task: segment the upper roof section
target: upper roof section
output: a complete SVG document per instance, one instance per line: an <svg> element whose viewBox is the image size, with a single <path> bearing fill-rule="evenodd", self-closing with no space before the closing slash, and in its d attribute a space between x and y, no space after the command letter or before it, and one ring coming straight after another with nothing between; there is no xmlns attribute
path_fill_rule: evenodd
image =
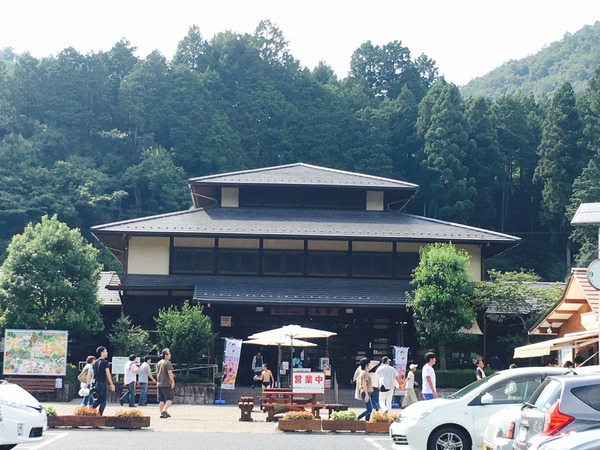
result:
<svg viewBox="0 0 600 450"><path fill-rule="evenodd" d="M337 211L302 209L252 208L210 208L197 209L106 224L92 227L92 233L114 254L125 252L126 237L131 235L146 236L258 238L360 240L433 243L438 242L448 242L481 245L483 258L490 258L519 243L521 238L488 230L404 213L385 211Z"/></svg>
<svg viewBox="0 0 600 450"><path fill-rule="evenodd" d="M195 207L262 207L273 208L342 209L401 210L408 201L412 198L419 188L416 184L375 176L310 165L302 163L212 175L189 179L190 192Z"/></svg>
<svg viewBox="0 0 600 450"><path fill-rule="evenodd" d="M345 171L301 163L292 164L212 175L189 179L189 185L210 185L231 186L254 185L277 185L300 186L324 186L347 187L374 189L407 189L417 191L420 187L415 184L387 178Z"/></svg>

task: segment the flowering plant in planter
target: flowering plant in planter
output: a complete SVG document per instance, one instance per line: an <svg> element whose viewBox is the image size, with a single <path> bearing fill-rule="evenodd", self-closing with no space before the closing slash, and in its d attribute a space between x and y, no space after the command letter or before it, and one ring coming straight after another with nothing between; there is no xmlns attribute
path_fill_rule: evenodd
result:
<svg viewBox="0 0 600 450"><path fill-rule="evenodd" d="M313 420L316 418L315 417L311 412L307 411L288 411L283 415L283 419L286 420Z"/></svg>
<svg viewBox="0 0 600 450"><path fill-rule="evenodd" d="M123 409L117 410L114 414L115 417L142 417L143 415L142 411L141 410L136 408L131 408L133 409L126 409L128 410Z"/></svg>
<svg viewBox="0 0 600 450"><path fill-rule="evenodd" d="M397 414L390 413L384 412L374 411L371 413L370 420L368 421L375 423L391 423L395 421L397 417Z"/></svg>
<svg viewBox="0 0 600 450"><path fill-rule="evenodd" d="M80 406L75 409L74 414L76 416L96 416L100 415L98 410L88 406Z"/></svg>

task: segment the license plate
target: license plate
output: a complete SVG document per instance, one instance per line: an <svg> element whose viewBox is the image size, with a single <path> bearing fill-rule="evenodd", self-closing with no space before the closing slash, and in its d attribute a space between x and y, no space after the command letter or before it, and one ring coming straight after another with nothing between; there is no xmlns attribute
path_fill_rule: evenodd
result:
<svg viewBox="0 0 600 450"><path fill-rule="evenodd" d="M487 450L488 448L484 442L482 449L483 450Z"/></svg>
<svg viewBox="0 0 600 450"><path fill-rule="evenodd" d="M517 439L517 440L521 442L525 442L527 434L527 428L522 426L520 426L519 433Z"/></svg>

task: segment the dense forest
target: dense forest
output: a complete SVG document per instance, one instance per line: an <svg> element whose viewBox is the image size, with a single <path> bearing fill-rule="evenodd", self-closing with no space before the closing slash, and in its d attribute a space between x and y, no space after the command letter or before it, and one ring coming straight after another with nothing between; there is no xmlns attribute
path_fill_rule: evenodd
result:
<svg viewBox="0 0 600 450"><path fill-rule="evenodd" d="M573 34L567 33L561 40L547 45L539 52L522 59L509 61L485 75L472 80L461 88L461 94L468 96L480 95L490 98L497 98L502 95L520 93L528 94L532 93L537 97L545 94L550 96L565 82L570 82L577 95L586 90L587 83L600 63L600 21L592 25L586 26Z"/></svg>
<svg viewBox="0 0 600 450"><path fill-rule="evenodd" d="M524 243L488 265L501 270L532 269L548 280L564 280L570 265L583 265L595 254L596 230L570 228L569 220L578 203L598 200L600 165L600 71L595 72L579 96L568 81L560 85L551 98L520 94L504 95L493 99L462 95L457 86L446 82L433 61L425 55L415 56L398 40L378 47L367 41L353 52L349 76L340 80L325 62L310 70L302 67L290 52L282 31L269 21L261 21L253 34L222 32L207 41L194 25L182 39L171 61L156 51L140 59L131 43L122 39L106 52L81 54L69 47L54 56L38 59L27 53L18 55L9 48L0 51L0 262L10 237L43 215L57 213L59 219L89 235L89 226L130 218L190 208L187 178L226 171L302 162L400 179L419 184L421 189L406 211L522 236ZM107 269L119 269L105 252L102 257Z"/></svg>

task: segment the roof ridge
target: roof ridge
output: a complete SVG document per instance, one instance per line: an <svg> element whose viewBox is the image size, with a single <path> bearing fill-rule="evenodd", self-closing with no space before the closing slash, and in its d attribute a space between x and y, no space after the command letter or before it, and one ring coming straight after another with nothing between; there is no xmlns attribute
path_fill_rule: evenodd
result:
<svg viewBox="0 0 600 450"><path fill-rule="evenodd" d="M326 172L369 179L403 185L405 187L420 188L417 184L401 180L356 172L349 171L299 162L290 164L237 171L223 173L191 178L187 181L194 182L208 180L225 177L246 174L257 173L275 170L285 169L293 167L304 167Z"/></svg>

